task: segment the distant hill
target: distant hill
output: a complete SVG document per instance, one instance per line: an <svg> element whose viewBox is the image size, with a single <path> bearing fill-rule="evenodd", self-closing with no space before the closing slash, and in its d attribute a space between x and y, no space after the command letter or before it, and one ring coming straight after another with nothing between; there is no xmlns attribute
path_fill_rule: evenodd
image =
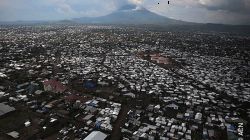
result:
<svg viewBox="0 0 250 140"><path fill-rule="evenodd" d="M47 21L36 21L38 20L30 21L20 20L18 21L0 21L0 25L20 25L35 24L40 24L47 23Z"/></svg>
<svg viewBox="0 0 250 140"><path fill-rule="evenodd" d="M108 15L99 17L88 17L76 18L72 20L78 23L85 23L104 24L132 24L139 25L137 24L152 25L180 25L193 24L191 23L182 21L169 18L159 15L148 10L142 7L139 7L135 5L126 5Z"/></svg>
<svg viewBox="0 0 250 140"><path fill-rule="evenodd" d="M37 24L41 25L46 24L73 24L76 23L72 20L66 20L52 21L36 20L31 21L33 20L28 21L22 20L18 20L20 21L0 21L0 25L37 25Z"/></svg>

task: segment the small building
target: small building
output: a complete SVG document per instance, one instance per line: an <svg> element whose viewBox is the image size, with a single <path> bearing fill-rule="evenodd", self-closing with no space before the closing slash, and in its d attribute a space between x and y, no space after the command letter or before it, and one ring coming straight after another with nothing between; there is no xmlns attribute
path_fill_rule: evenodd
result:
<svg viewBox="0 0 250 140"><path fill-rule="evenodd" d="M107 136L108 135L104 133L99 131L94 131L90 133L84 140L104 140Z"/></svg>
<svg viewBox="0 0 250 140"><path fill-rule="evenodd" d="M169 108L171 108L177 110L179 109L179 106L173 103L166 106Z"/></svg>
<svg viewBox="0 0 250 140"><path fill-rule="evenodd" d="M56 93L63 93L66 89L66 88L63 84L58 81L54 80L48 80L43 82L45 92L46 91L50 91Z"/></svg>
<svg viewBox="0 0 250 140"><path fill-rule="evenodd" d="M15 131L13 131L6 134L12 137L12 138L17 139L19 138L19 133Z"/></svg>
<svg viewBox="0 0 250 140"><path fill-rule="evenodd" d="M87 106L84 110L91 113L95 113L97 110L98 109L92 106Z"/></svg>
<svg viewBox="0 0 250 140"><path fill-rule="evenodd" d="M10 106L3 103L0 103L0 117L10 112L15 111L15 108Z"/></svg>
<svg viewBox="0 0 250 140"><path fill-rule="evenodd" d="M43 93L43 91L41 90L36 90L35 93L37 95L39 95Z"/></svg>
<svg viewBox="0 0 250 140"><path fill-rule="evenodd" d="M89 114L82 119L85 121L91 120L94 116L95 115L93 115Z"/></svg>

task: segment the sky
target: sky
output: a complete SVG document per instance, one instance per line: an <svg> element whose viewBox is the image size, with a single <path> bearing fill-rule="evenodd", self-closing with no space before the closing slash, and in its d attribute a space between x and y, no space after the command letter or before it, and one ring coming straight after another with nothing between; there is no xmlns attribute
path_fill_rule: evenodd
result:
<svg viewBox="0 0 250 140"><path fill-rule="evenodd" d="M7 21L30 20L59 20L76 18L81 17L94 17L106 15L118 9L122 6L128 4L135 4L139 6L143 7L151 11L164 16L176 19L186 21L204 23L212 23L235 24L246 24L250 25L250 0L169 0L171 4L168 4L168 0L0 0L0 21Z"/></svg>

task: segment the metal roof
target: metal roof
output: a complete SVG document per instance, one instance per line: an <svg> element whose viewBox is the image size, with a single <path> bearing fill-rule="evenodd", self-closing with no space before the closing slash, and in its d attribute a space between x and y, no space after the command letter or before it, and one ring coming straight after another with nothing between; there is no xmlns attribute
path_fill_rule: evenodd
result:
<svg viewBox="0 0 250 140"><path fill-rule="evenodd" d="M15 110L15 108L10 106L3 103L0 103L0 116L1 116L5 114Z"/></svg>
<svg viewBox="0 0 250 140"><path fill-rule="evenodd" d="M98 131L94 131L88 135L84 140L104 140L107 136L105 133Z"/></svg>

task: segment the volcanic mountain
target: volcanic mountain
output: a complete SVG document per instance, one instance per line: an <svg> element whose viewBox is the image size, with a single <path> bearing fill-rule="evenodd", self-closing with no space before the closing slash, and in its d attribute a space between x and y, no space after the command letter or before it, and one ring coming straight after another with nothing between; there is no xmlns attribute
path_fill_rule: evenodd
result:
<svg viewBox="0 0 250 140"><path fill-rule="evenodd" d="M70 20L48 21L25 21L3 22L0 21L0 25L19 25L48 24L60 24L58 25L65 24L65 25L72 24L99 24L134 25L139 25L139 27L148 27L152 29L157 30L164 31L162 30L171 31L189 31L193 32L197 31L202 32L228 32L237 33L245 35L245 34L250 35L250 25L227 25L223 24L205 23L199 23L187 22L179 20L173 19L163 16L159 15L144 8L139 6L133 5L126 5L109 14L104 16L96 17L87 17L75 18Z"/></svg>
<svg viewBox="0 0 250 140"><path fill-rule="evenodd" d="M126 5L108 15L99 17L87 17L77 18L73 19L74 22L81 23L85 23L104 24L142 24L163 25L180 25L191 24L188 22L186 22L178 20L173 19L159 15L148 10L142 7L141 7L134 5Z"/></svg>

